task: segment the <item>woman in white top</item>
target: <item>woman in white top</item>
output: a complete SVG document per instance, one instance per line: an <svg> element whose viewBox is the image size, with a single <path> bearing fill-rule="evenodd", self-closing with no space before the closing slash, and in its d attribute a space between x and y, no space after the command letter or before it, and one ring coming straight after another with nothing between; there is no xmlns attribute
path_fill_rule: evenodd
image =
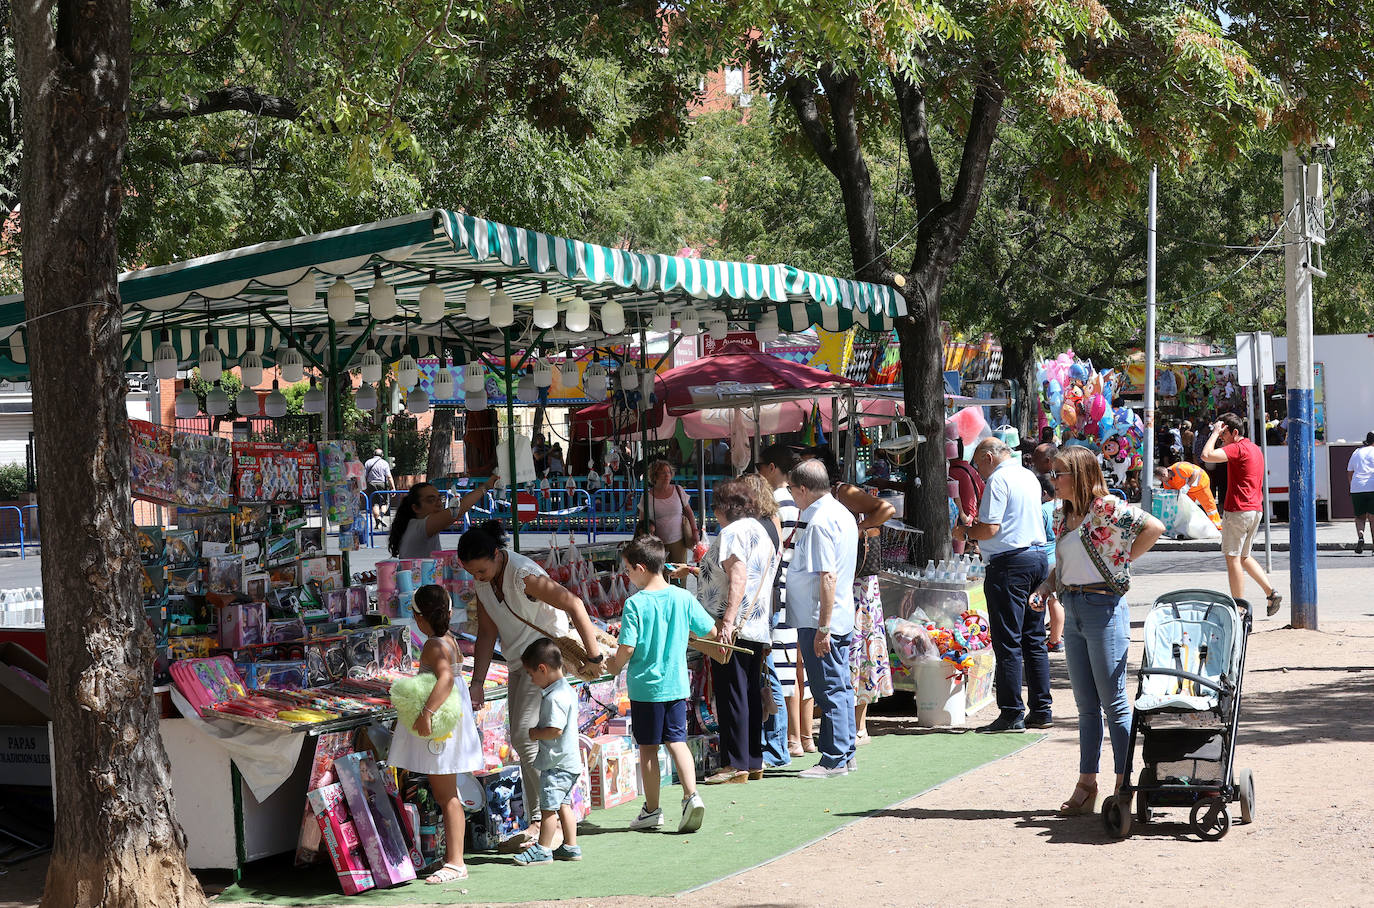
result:
<svg viewBox="0 0 1374 908"><path fill-rule="evenodd" d="M1061 503L1054 522L1056 541L1055 564L1049 578L1028 604L1040 611L1057 595L1064 602L1065 622L1063 641L1073 694L1078 708L1079 779L1070 798L1060 806L1060 814L1067 816L1096 813L1097 779L1105 716L1112 744L1118 791L1123 781L1129 746L1131 709L1126 690L1127 658L1130 642L1130 617L1124 594L1129 586L1129 565L1152 547L1165 529L1160 521L1108 493L1098 459L1086 447L1076 446L1059 449L1049 474Z"/></svg>
<svg viewBox="0 0 1374 908"><path fill-rule="evenodd" d="M524 791L539 792L539 772L534 768L539 742L530 739L529 730L538 726L543 691L535 685L520 665L524 650L538 638L564 636L574 627L593 663L599 663L606 656L599 649L594 628L582 600L554 581L535 561L507 549L504 528L494 519L464 533L458 543L457 555L464 568L474 576L477 607L477 632L470 695L475 708L484 703L483 686L498 639L509 670L507 693L511 744L518 751ZM537 830L539 813L537 797L526 797L525 804L533 828Z"/></svg>
<svg viewBox="0 0 1374 908"><path fill-rule="evenodd" d="M426 558L439 548L441 534L481 500L485 493L496 485L500 476L494 475L465 495L456 506L449 508L444 507L444 497L433 484L426 482L418 483L410 488L398 507L388 538L388 549L393 557L403 559Z"/></svg>
<svg viewBox="0 0 1374 908"><path fill-rule="evenodd" d="M680 578L690 571L699 574L698 597L706 611L716 618L718 638L733 642L748 652L735 652L726 664L711 663L720 738L721 770L704 780L705 784L738 783L763 777L762 733L763 729L762 680L763 659L771 638L772 593L778 562L778 525L769 517L765 523L754 486L744 479L728 479L714 485L712 503L720 529L699 567L683 566L674 575Z"/></svg>
<svg viewBox="0 0 1374 908"><path fill-rule="evenodd" d="M648 477L651 484L647 496L641 497L636 505L636 512L653 527L653 533L664 542L670 563L681 564L689 560L690 548L699 536L695 515L691 508L688 497L682 487L673 482L675 472L673 466L663 459L651 462L648 472ZM692 540L685 539L683 535L683 524L684 518L688 521Z"/></svg>

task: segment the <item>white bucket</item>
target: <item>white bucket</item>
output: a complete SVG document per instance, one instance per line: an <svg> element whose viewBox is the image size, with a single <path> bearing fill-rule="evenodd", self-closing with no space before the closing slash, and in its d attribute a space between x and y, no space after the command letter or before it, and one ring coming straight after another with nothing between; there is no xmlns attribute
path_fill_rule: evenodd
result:
<svg viewBox="0 0 1374 908"><path fill-rule="evenodd" d="M917 724L922 727L961 726L965 724L965 689L963 680L953 665L943 660L928 660L916 663L912 670L917 708Z"/></svg>

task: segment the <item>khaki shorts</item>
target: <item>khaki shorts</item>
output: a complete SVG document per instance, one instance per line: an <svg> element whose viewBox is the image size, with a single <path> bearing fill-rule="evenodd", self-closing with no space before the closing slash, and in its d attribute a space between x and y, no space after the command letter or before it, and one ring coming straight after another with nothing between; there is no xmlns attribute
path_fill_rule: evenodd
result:
<svg viewBox="0 0 1374 908"><path fill-rule="evenodd" d="M1234 512L1228 511L1223 514L1221 531L1222 539L1222 551L1224 556L1245 558L1249 556L1256 533L1261 522L1262 511L1250 511Z"/></svg>

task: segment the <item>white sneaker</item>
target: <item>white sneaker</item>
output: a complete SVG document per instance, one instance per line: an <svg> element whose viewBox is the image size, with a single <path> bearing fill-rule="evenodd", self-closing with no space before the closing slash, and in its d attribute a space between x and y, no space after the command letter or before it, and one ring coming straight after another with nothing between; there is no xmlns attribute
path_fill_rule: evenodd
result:
<svg viewBox="0 0 1374 908"><path fill-rule="evenodd" d="M849 775L849 770L847 766L838 766L831 768L827 768L819 765L803 770L796 776L801 779L815 780L816 779L827 779Z"/></svg>
<svg viewBox="0 0 1374 908"><path fill-rule="evenodd" d="M686 833L694 832L700 829L704 818L705 808L704 802L699 793L695 793L684 799L682 815L679 826L679 832Z"/></svg>
<svg viewBox="0 0 1374 908"><path fill-rule="evenodd" d="M656 809L650 813L644 805L636 818L629 825L630 830L642 830L657 829L663 827L664 819L662 809Z"/></svg>

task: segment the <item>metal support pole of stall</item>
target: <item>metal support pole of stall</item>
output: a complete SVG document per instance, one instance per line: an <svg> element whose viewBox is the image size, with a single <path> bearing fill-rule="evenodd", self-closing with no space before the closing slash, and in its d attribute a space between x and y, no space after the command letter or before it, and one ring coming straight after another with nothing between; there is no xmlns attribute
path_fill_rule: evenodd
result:
<svg viewBox="0 0 1374 908"><path fill-rule="evenodd" d="M506 393L507 439L508 470L512 474L504 478L508 484L511 512L512 544L515 551L520 553L520 526L518 504L520 485L517 478L514 410L515 376L511 364L511 352L510 329L505 327L502 331L504 345Z"/></svg>
<svg viewBox="0 0 1374 908"><path fill-rule="evenodd" d="M323 424L322 440L329 440L331 436L331 415L332 417L332 431L336 437L342 438L343 422L343 388L342 377L347 375L346 369L341 368L338 358L336 325L332 318L329 324L329 357L326 381L326 398L329 403L322 419ZM345 586L349 586L351 575L350 552L340 546L342 581ZM320 507L322 527L322 544L327 549L329 526L328 509ZM344 528L340 525L340 539Z"/></svg>
<svg viewBox="0 0 1374 908"><path fill-rule="evenodd" d="M1143 463L1140 480L1141 492L1141 506L1147 513L1151 511L1153 475L1155 463L1155 392L1156 370L1156 247L1157 167L1152 167L1150 174L1148 197L1146 265L1146 346L1145 365Z"/></svg>

